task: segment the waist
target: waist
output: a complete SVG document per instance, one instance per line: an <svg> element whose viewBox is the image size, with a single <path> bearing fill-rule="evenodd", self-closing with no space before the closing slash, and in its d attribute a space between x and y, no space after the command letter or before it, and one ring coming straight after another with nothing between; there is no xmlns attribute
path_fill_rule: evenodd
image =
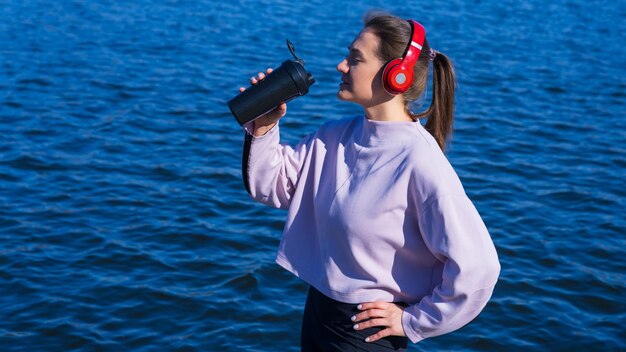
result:
<svg viewBox="0 0 626 352"><path fill-rule="evenodd" d="M331 321L339 321L348 319L352 316L360 312L356 303L346 303L335 300L327 296L315 288L314 286L310 285L308 296L313 301L317 311L318 316L323 317L324 320ZM391 302L402 307L406 307L409 305L405 302Z"/></svg>

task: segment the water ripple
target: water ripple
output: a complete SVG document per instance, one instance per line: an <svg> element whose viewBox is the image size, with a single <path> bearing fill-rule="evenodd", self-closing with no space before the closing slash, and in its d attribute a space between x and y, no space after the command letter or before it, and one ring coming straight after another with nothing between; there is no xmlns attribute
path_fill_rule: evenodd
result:
<svg viewBox="0 0 626 352"><path fill-rule="evenodd" d="M225 104L257 71L277 65L289 57L284 40L290 38L318 81L307 96L291 101L288 116L281 122L283 142L294 143L326 121L362 113L355 104L340 103L335 97L339 76L335 68L360 27L368 3L342 2L233 1L162 2L58 1L45 6L30 0L5 3L0 17L0 119L0 290L0 350L5 351L41 350L86 351L154 350L197 351L205 350L296 351L307 286L273 262L286 214L251 201L241 182L242 133ZM620 2L497 2L397 3L383 1L376 5L408 18L417 16L427 27L432 46L452 57L459 78L454 135L447 155L492 234L504 269L493 298L478 319L456 333L426 340L408 350L500 351L505 350L626 350L623 327L626 323L624 250L626 150L626 130L623 117L626 82L623 62L624 5ZM415 109L425 109L431 99L427 96Z"/></svg>

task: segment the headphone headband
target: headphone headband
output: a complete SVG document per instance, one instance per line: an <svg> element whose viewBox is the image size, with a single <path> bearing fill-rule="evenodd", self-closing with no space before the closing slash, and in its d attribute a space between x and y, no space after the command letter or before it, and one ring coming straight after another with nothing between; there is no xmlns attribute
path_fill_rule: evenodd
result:
<svg viewBox="0 0 626 352"><path fill-rule="evenodd" d="M425 30L423 26L417 22L413 20L407 20L411 26L411 40L407 46L402 58L408 65L413 66L417 61L422 50L425 37Z"/></svg>

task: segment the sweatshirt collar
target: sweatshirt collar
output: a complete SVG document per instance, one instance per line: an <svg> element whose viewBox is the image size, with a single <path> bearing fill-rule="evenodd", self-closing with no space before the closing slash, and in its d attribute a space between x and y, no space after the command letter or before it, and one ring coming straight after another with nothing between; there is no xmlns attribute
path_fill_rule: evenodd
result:
<svg viewBox="0 0 626 352"><path fill-rule="evenodd" d="M402 144L409 140L417 137L418 133L417 129L420 122L418 121L376 121L368 119L365 115L361 119L361 130L358 136L359 140L356 142L364 146L372 146L394 144Z"/></svg>

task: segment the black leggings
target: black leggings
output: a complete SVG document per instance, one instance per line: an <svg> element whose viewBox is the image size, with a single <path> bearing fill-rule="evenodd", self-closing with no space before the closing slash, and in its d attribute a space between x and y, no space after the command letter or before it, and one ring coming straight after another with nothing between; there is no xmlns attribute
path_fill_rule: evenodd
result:
<svg viewBox="0 0 626 352"><path fill-rule="evenodd" d="M401 336L389 336L370 343L365 342L365 338L383 329L383 327L374 327L361 330L353 329L354 322L349 318L360 312L355 304L350 304L339 302L327 297L311 286L309 290L303 317L301 333L301 352L328 352L375 351L406 351L409 338Z"/></svg>

